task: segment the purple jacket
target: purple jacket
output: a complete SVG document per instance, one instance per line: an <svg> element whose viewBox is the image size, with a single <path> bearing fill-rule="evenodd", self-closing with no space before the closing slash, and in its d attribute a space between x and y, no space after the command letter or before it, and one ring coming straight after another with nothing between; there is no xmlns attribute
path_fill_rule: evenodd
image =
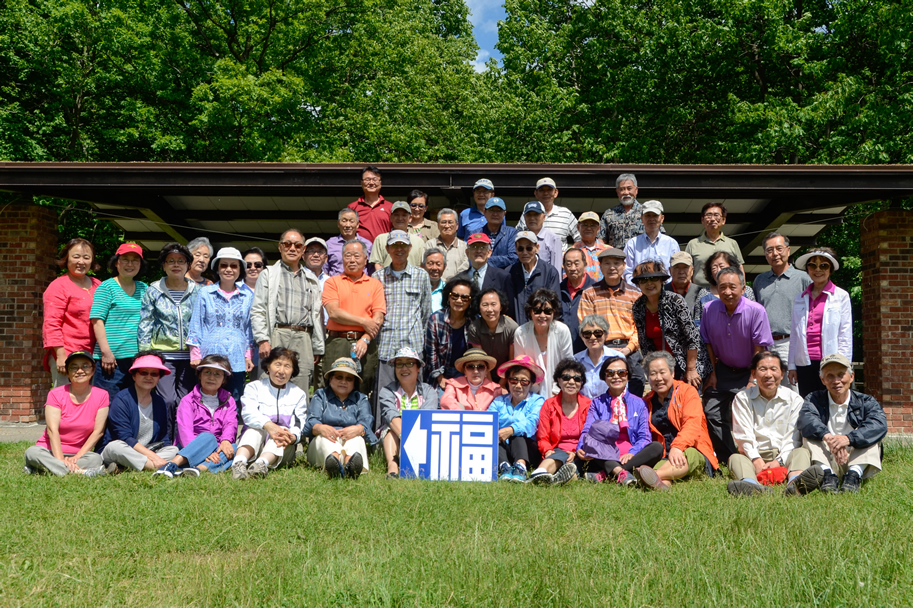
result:
<svg viewBox="0 0 913 608"><path fill-rule="evenodd" d="M219 405L212 415L206 406L202 404L200 386L196 385L193 390L181 400L176 413L176 431L175 445L181 448L185 447L200 434L206 432L212 433L219 442L224 441L235 442L238 425L235 401L231 396L230 392L220 388L218 393Z"/></svg>
<svg viewBox="0 0 913 608"><path fill-rule="evenodd" d="M622 397L625 404L628 424L628 435L631 446L629 454L636 454L652 442L652 438L649 423L649 415L644 401L626 390ZM583 427L578 445L578 449L582 448L583 440L593 423L600 420L610 421L612 417L611 401L612 397L606 392L592 400L586 422Z"/></svg>

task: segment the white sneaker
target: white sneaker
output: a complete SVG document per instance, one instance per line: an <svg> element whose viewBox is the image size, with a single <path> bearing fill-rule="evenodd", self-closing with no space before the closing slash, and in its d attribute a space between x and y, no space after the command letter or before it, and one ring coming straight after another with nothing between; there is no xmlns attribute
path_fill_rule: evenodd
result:
<svg viewBox="0 0 913 608"><path fill-rule="evenodd" d="M106 476L108 473L106 467L102 466L88 468L83 471L83 475L87 477L93 477Z"/></svg>
<svg viewBox="0 0 913 608"><path fill-rule="evenodd" d="M248 478L248 463L240 461L234 461L231 467L231 478L234 480L242 480Z"/></svg>
<svg viewBox="0 0 913 608"><path fill-rule="evenodd" d="M201 473L200 469L193 467L186 467L180 469L182 475L186 477L200 477Z"/></svg>

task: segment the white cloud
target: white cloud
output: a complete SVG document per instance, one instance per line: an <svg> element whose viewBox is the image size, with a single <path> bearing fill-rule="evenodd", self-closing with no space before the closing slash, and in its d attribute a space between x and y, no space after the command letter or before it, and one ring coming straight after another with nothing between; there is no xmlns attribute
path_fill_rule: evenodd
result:
<svg viewBox="0 0 913 608"><path fill-rule="evenodd" d="M476 58L471 64L474 70L479 73L486 71L487 67L484 63L490 58L490 52L484 49L480 49L477 54Z"/></svg>

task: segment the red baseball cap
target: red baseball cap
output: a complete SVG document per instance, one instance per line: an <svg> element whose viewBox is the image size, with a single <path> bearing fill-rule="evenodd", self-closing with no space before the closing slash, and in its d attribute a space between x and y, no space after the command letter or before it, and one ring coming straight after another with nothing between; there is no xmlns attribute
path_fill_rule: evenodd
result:
<svg viewBox="0 0 913 608"><path fill-rule="evenodd" d="M116 251L116 255L122 255L128 253L135 253L143 259L143 251L141 247L135 243L125 243L120 245Z"/></svg>
<svg viewBox="0 0 913 608"><path fill-rule="evenodd" d="M483 233L476 233L469 236L467 240L467 245L471 245L477 242L483 242L487 244L491 245L491 241L489 237Z"/></svg>

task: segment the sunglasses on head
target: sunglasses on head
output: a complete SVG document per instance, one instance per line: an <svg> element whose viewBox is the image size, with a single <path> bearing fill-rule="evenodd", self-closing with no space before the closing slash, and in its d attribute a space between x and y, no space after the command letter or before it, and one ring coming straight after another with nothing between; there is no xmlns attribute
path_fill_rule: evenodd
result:
<svg viewBox="0 0 913 608"><path fill-rule="evenodd" d="M566 382L573 381L578 384L582 382L583 378L582 376L578 375L563 374L560 378Z"/></svg>
<svg viewBox="0 0 913 608"><path fill-rule="evenodd" d="M555 312L552 308L548 308L538 307L533 309L532 308L532 312L537 315L540 314L551 315Z"/></svg>
<svg viewBox="0 0 913 608"><path fill-rule="evenodd" d="M265 265L261 262L247 262L246 264L246 268L249 269L255 268L256 269L262 269Z"/></svg>
<svg viewBox="0 0 913 608"><path fill-rule="evenodd" d="M605 373L605 378L610 378L614 377L623 378L627 377L628 372L625 370L619 370L607 369Z"/></svg>
<svg viewBox="0 0 913 608"><path fill-rule="evenodd" d="M602 330L585 330L581 333L584 339L589 339L593 337L598 339L602 338L606 333Z"/></svg>

